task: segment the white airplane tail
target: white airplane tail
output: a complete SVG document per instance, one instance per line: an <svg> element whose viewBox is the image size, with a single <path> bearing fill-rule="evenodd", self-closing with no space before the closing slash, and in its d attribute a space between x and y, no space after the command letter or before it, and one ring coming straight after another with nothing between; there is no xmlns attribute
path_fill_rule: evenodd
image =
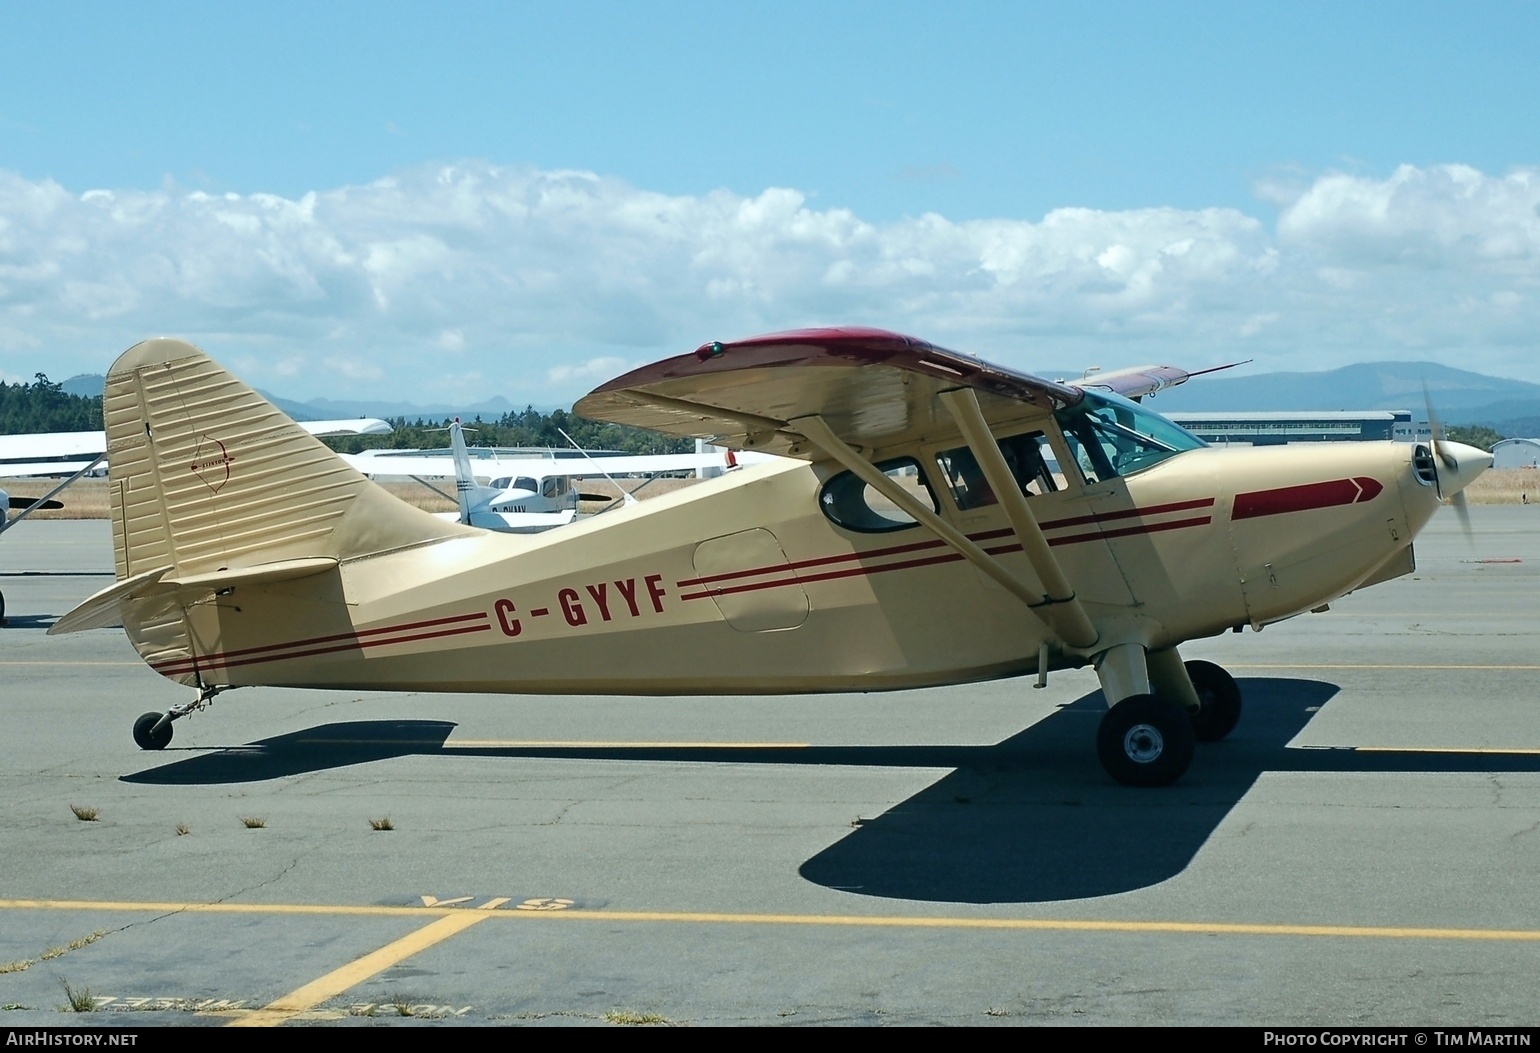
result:
<svg viewBox="0 0 1540 1053"><path fill-rule="evenodd" d="M451 451L456 474L456 486L459 509L459 523L467 525L484 526L491 501L502 492L498 489L482 485L476 480L460 420L456 418L450 425Z"/></svg>

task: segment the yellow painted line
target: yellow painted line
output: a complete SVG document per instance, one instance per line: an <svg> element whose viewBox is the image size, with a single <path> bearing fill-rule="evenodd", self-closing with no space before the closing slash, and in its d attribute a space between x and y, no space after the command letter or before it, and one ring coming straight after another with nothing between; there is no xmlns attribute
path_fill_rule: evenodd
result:
<svg viewBox="0 0 1540 1053"><path fill-rule="evenodd" d="M488 911L464 910L441 916L434 922L309 983L263 1007L236 1018L227 1027L259 1027L278 1026L336 996L420 951L427 949L492 916Z"/></svg>
<svg viewBox="0 0 1540 1053"><path fill-rule="evenodd" d="M1540 670L1540 665L1526 664L1513 664L1491 665L1469 664L1341 663L1319 663L1299 662L1295 663L1239 663L1227 664L1231 669L1313 669L1412 670L1535 671Z"/></svg>
<svg viewBox="0 0 1540 1053"><path fill-rule="evenodd" d="M426 746L445 750L464 749L618 749L636 750L657 749L804 749L812 747L810 743L745 741L723 742L689 741L585 740L465 740L441 741L437 739L369 739L304 737L294 741L307 745L335 745L358 746L363 745Z"/></svg>
<svg viewBox="0 0 1540 1053"><path fill-rule="evenodd" d="M444 749L465 748L554 748L587 749L800 749L810 748L811 744L803 742L767 742L659 741L555 740L454 740L443 742Z"/></svg>
<svg viewBox="0 0 1540 1053"><path fill-rule="evenodd" d="M101 666L105 667L136 666L143 666L144 663L137 661L37 661L19 660L2 660L0 666L44 666L59 667L63 666L74 667L88 666L92 667Z"/></svg>
<svg viewBox="0 0 1540 1053"><path fill-rule="evenodd" d="M1054 932L1096 932L1122 934L1177 934L1259 936L1314 936L1519 942L1540 942L1540 929L1504 929L1115 920L1007 918L973 918L922 916L844 915L584 910L535 911L486 909L284 904L187 904L108 901L0 900L0 909L131 911L297 915L369 916L419 916L437 914L441 920L471 918L465 926L487 919L511 920L540 918L598 922L671 923ZM454 928L432 942L462 930ZM418 932L424 935L434 928L432 924Z"/></svg>
<svg viewBox="0 0 1540 1053"><path fill-rule="evenodd" d="M1540 755L1540 748L1454 747L1399 747L1377 746L1347 747L1355 752L1378 753L1418 753L1463 755L1467 754L1490 755Z"/></svg>

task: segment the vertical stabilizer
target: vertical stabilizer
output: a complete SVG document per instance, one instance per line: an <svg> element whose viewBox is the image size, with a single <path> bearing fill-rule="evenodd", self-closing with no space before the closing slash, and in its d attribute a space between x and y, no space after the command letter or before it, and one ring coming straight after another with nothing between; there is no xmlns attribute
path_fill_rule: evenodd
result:
<svg viewBox="0 0 1540 1053"><path fill-rule="evenodd" d="M106 377L103 409L108 445L111 518L118 580L166 565L179 577L306 557L326 556L344 560L451 536L463 530L402 502L364 478L302 428L195 347L175 339L155 339L138 344L119 357Z"/></svg>

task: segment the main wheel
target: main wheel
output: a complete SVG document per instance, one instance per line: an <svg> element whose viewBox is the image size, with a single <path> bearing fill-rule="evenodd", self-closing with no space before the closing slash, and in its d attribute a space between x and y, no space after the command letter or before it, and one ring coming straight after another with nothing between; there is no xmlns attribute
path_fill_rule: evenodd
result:
<svg viewBox="0 0 1540 1053"><path fill-rule="evenodd" d="M162 750L172 741L173 730L172 725L169 721L157 731L156 727L163 715L157 712L147 712L140 716L133 724L133 737L137 745L143 750Z"/></svg>
<svg viewBox="0 0 1540 1053"><path fill-rule="evenodd" d="M1191 717L1196 741L1211 742L1222 740L1234 729L1240 719L1242 704L1240 690L1234 678L1220 666L1201 660L1185 662L1185 667L1201 703L1200 711Z"/></svg>
<svg viewBox="0 0 1540 1053"><path fill-rule="evenodd" d="M1105 770L1118 782L1130 786L1162 786L1174 782L1187 770L1196 749L1192 721L1182 707L1155 695L1135 695L1118 702L1102 717L1097 734L1098 756Z"/></svg>

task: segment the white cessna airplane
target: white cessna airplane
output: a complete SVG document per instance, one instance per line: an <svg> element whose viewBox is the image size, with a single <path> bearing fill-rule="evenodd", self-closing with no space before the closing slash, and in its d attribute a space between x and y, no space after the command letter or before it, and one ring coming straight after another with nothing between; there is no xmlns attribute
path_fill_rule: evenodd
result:
<svg viewBox="0 0 1540 1053"><path fill-rule="evenodd" d="M429 451L371 451L357 455L343 455L343 459L367 477L402 476L426 483L426 479L455 477L458 512L442 513L441 517L475 527L513 533L535 533L571 523L578 515L579 492L573 481L588 478L645 475L727 470L737 465L735 456L726 451L679 454L591 456L576 448L570 456L501 457L494 451L477 450L486 456L472 457L461 421L457 417L448 427L450 438L449 456ZM623 489L617 501L632 502L636 499Z"/></svg>

